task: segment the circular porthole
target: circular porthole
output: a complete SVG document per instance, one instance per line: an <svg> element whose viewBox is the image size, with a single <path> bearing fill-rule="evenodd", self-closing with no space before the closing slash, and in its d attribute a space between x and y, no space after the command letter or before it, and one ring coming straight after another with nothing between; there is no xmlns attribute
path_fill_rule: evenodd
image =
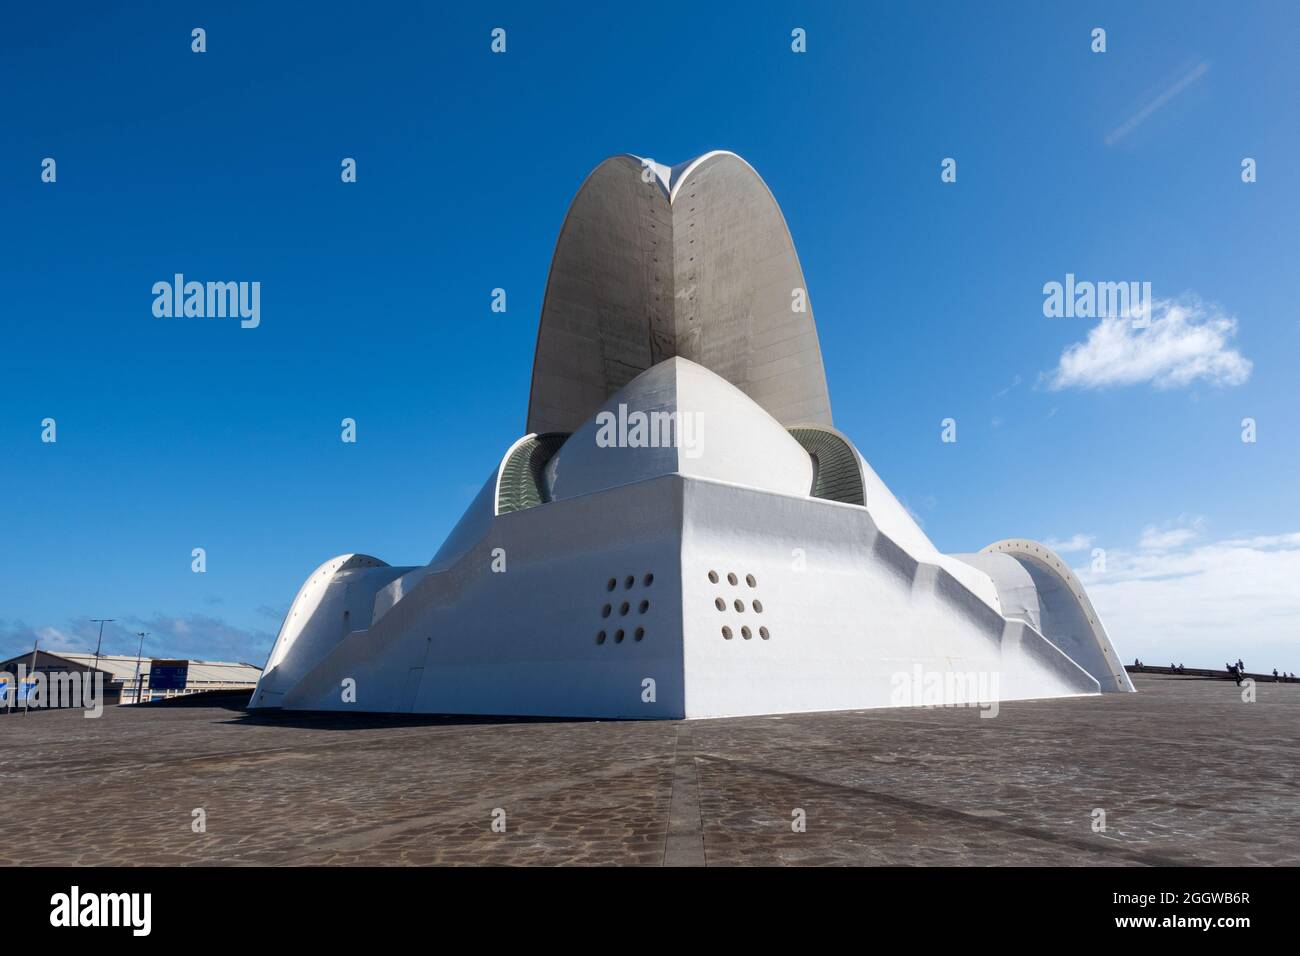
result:
<svg viewBox="0 0 1300 956"><path fill-rule="evenodd" d="M716 571L710 570L708 573L708 577L711 583L717 584L719 580L719 577Z"/></svg>
<svg viewBox="0 0 1300 956"><path fill-rule="evenodd" d="M596 637L596 643L600 645L604 644L606 640L606 631L600 631Z"/></svg>
<svg viewBox="0 0 1300 956"><path fill-rule="evenodd" d="M762 613L763 609L762 602L758 600L754 600L752 603L753 610L757 613Z"/></svg>
<svg viewBox="0 0 1300 956"><path fill-rule="evenodd" d="M725 601L720 597L715 598L715 607L720 611L725 611L726 607Z"/></svg>
<svg viewBox="0 0 1300 956"><path fill-rule="evenodd" d="M654 574L648 572L644 575L643 582L643 586L649 587L653 583L654 579Z"/></svg>
<svg viewBox="0 0 1300 956"><path fill-rule="evenodd" d="M729 626L722 626L722 636L727 640L731 640L733 636L733 632Z"/></svg>
<svg viewBox="0 0 1300 956"><path fill-rule="evenodd" d="M609 604L605 604L602 609L601 613L602 617L608 617L612 610L612 606Z"/></svg>
<svg viewBox="0 0 1300 956"><path fill-rule="evenodd" d="M634 636L636 641L641 641L645 634L645 629L642 627L638 627L635 632Z"/></svg>
<svg viewBox="0 0 1300 956"><path fill-rule="evenodd" d="M621 643L624 639L625 634L624 630L620 629L615 632L615 643Z"/></svg>
<svg viewBox="0 0 1300 956"><path fill-rule="evenodd" d="M737 613L743 613L745 609L744 603L740 599L736 599L733 605Z"/></svg>
<svg viewBox="0 0 1300 956"><path fill-rule="evenodd" d="M607 583L607 590L611 591L615 589L617 585L617 582L615 578L610 578Z"/></svg>
<svg viewBox="0 0 1300 956"><path fill-rule="evenodd" d="M741 630L742 636L746 640L750 640L752 637L752 632L748 626L744 626Z"/></svg>
<svg viewBox="0 0 1300 956"><path fill-rule="evenodd" d="M727 577L729 584L734 586L738 584L738 578L734 572L729 572Z"/></svg>
<svg viewBox="0 0 1300 956"><path fill-rule="evenodd" d="M620 607L619 611L620 615L625 615L629 612L630 606L628 602L623 602Z"/></svg>
<svg viewBox="0 0 1300 956"><path fill-rule="evenodd" d="M643 614L646 613L649 607L649 600L641 600L639 607L639 613Z"/></svg>
<svg viewBox="0 0 1300 956"><path fill-rule="evenodd" d="M752 574L746 574L746 581L747 585L751 588L755 588L757 584L756 579Z"/></svg>
<svg viewBox="0 0 1300 956"><path fill-rule="evenodd" d="M625 589L631 589L634 585L635 581L635 577L632 575L628 575L625 580Z"/></svg>
<svg viewBox="0 0 1300 956"><path fill-rule="evenodd" d="M764 640L768 640L770 637L770 633L766 627L760 627L759 631L760 637Z"/></svg>

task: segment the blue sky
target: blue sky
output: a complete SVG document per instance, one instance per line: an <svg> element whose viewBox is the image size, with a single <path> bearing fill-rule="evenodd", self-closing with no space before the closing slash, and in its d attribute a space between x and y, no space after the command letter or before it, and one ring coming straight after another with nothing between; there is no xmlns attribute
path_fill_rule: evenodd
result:
<svg viewBox="0 0 1300 956"><path fill-rule="evenodd" d="M627 151L672 164L720 147L749 159L780 201L804 264L837 421L945 552L971 551L1009 535L1055 541L1084 576L1123 656L1210 666L1242 655L1251 667L1300 670L1300 417L1297 413L1297 183L1300 14L1293 4L710 4L681 13L640 5L496 4L480 10L372 2L291 11L279 4L7 5L0 17L0 303L0 535L0 652L93 645L92 617L113 617L105 647L134 653L134 631L150 631L154 654L262 661L298 584L326 557L359 550L400 565L425 563L525 421L533 345L550 255L567 205L588 171L607 155ZM1098 319L1044 317L1042 285L1070 274L1095 281L1149 281L1159 302L1151 335L1100 329ZM153 317L151 286L180 272L194 279L261 281L261 324ZM341 418L357 419L358 443L339 442ZM341 158L357 159L358 182L340 183ZM939 442L942 418L958 420L958 442ZM489 32L506 28L507 53L491 54ZM190 52L193 27L207 29L207 53ZM207 573L191 573L192 548L207 549ZM790 51L792 28L807 30L807 54ZM489 310L494 287L508 290L506 314ZM957 159L957 182L939 181L944 157ZM1255 158L1259 181L1242 183L1242 158ZM1106 28L1107 52L1090 51L1093 27ZM42 158L56 158L57 182L41 182ZM40 441L45 417L57 420L57 443ZM1240 440L1245 417L1257 421L1257 442ZM1106 549L1106 571L1092 571L1093 548Z"/></svg>

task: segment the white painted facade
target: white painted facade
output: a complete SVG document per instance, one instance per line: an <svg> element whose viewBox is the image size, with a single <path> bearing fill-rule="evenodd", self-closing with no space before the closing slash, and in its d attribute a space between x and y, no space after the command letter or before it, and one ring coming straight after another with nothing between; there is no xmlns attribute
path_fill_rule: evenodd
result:
<svg viewBox="0 0 1300 956"><path fill-rule="evenodd" d="M428 567L396 569L366 555L341 555L312 572L290 609L250 705L291 709L631 718L691 718L1071 696L1133 690L1095 611L1061 559L1039 544L1009 538L973 556L940 554L851 443L831 427L811 315L795 314L782 340L779 311L790 308L790 282L803 282L789 237L756 236L754 247L778 256L767 264L777 284L756 295L745 228L785 220L747 163L717 152L675 168L653 166L649 183L620 171L604 224L601 192L586 185L571 209L553 265L542 322L530 418L573 423L569 436L531 434L512 444ZM709 310L681 302L629 308L658 285L643 256L684 199L695 202L665 282L688 301L707 274ZM635 246L635 255L601 257L600 289L574 287L582 254L594 236ZM610 343L622 343L618 368L608 365ZM640 205L650 212L629 221L625 214ZM691 184L699 170L713 170L707 182ZM641 170L624 157L617 169Z"/></svg>

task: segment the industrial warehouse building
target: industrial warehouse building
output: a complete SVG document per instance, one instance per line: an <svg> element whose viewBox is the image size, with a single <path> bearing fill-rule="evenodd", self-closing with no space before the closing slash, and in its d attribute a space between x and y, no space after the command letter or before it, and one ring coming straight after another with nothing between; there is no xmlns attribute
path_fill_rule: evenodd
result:
<svg viewBox="0 0 1300 956"><path fill-rule="evenodd" d="M105 702L127 704L187 695L212 690L252 690L260 677L261 669L255 665L233 662L213 662L196 660L168 661L172 672L168 677L182 676L182 686L155 687L151 686L153 665L161 660L121 655L95 655L91 653L69 652L53 653L37 650L33 668L33 654L29 651L0 662L0 672L6 672L16 681L20 666L28 673L61 674L103 671Z"/></svg>

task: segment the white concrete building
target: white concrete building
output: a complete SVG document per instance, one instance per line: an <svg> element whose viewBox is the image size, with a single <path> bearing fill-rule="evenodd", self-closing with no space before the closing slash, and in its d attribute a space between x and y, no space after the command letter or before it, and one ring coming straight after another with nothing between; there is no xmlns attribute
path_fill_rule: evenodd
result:
<svg viewBox="0 0 1300 956"><path fill-rule="evenodd" d="M780 209L755 171L735 154L715 152L671 169L629 155L610 158L590 175L570 207L554 254L539 330L526 434L506 449L468 510L426 567L393 567L362 553L333 557L309 575L292 604L250 703L259 708L642 718L706 717L1087 695L1133 688L1082 586L1061 559L1041 544L1010 538L969 556L940 554L848 438L834 429L819 344L800 266Z"/></svg>

